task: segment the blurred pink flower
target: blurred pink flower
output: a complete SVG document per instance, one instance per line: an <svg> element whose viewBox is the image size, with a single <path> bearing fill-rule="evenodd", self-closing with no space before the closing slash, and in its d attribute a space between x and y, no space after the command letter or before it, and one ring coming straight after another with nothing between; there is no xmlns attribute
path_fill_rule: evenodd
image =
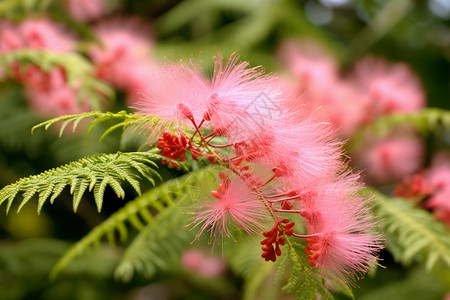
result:
<svg viewBox="0 0 450 300"><path fill-rule="evenodd" d="M8 21L0 21L0 53L6 53L11 51L22 47L23 46L23 42L19 32L18 26Z"/></svg>
<svg viewBox="0 0 450 300"><path fill-rule="evenodd" d="M248 62L238 62L238 57L233 54L225 63L221 56L215 57L213 75L208 77L198 64L169 63L150 73L150 83L142 97L135 106L139 113L159 116L164 120L191 125L191 137L165 133L158 139L164 156L184 160L186 149L196 154L190 144L198 145L198 152L205 146L215 161L230 169L229 174L220 173L221 181L216 191L211 191L212 197L197 206L191 227L200 227L197 238L207 230L212 238L233 236L234 229L249 233L258 233L264 224L269 209L275 223L272 229L263 233L265 238L262 242L263 258L274 261L281 253L285 234L308 239L307 251L312 265L319 268L324 275L330 275L344 279L357 272L364 272L377 261L375 252L381 248L381 237L370 232L374 224L365 199L356 194L361 187L358 175L350 175L342 159L342 142L334 140L331 124L309 114L315 109L304 109L305 104L297 103L282 90L276 77L271 74L265 75L261 68L249 68ZM294 222L279 217L277 213L292 213L305 217L309 234L302 236L293 233ZM199 131L200 127L212 130L206 137ZM216 137L226 137L228 141L222 144ZM213 151L217 149L229 148L229 152ZM344 97L351 93L343 92Z"/></svg>
<svg viewBox="0 0 450 300"><path fill-rule="evenodd" d="M433 163L429 170L425 171L425 177L433 189L433 192L431 196L425 203L426 207L432 209L435 216L440 220L447 224L447 226L450 226L450 155L442 153L436 156L433 160Z"/></svg>
<svg viewBox="0 0 450 300"><path fill-rule="evenodd" d="M66 86L61 86L59 88L45 92L40 90L28 89L27 93L31 107L38 113L46 117L55 117L65 115L81 113L92 110L85 100L81 103L78 103L77 96L77 92Z"/></svg>
<svg viewBox="0 0 450 300"><path fill-rule="evenodd" d="M398 180L411 175L418 171L422 166L424 155L424 146L422 141L418 136L405 134L404 136L397 134L394 136L390 136L380 139L375 137L371 140L354 155L355 162L359 169L364 170L368 182L372 184L383 184Z"/></svg>
<svg viewBox="0 0 450 300"><path fill-rule="evenodd" d="M279 55L280 59L285 63L293 74L295 79L290 84L286 84L294 100L287 103L291 106L303 107L310 110L312 114L323 120L331 122L339 135L346 137L350 136L359 126L368 122L373 118L371 102L368 96L357 88L351 81L344 81L339 77L338 66L334 59L320 46L312 42L305 42L302 44L291 42L287 42L280 48Z"/></svg>
<svg viewBox="0 0 450 300"><path fill-rule="evenodd" d="M306 93L309 97L315 97L324 93L328 93L330 91L326 88L338 78L338 67L335 61L325 50L322 46L312 41L304 41L300 42L292 41L287 41L282 44L277 55L280 59L289 69L294 74L297 83L296 88L298 93L302 94Z"/></svg>
<svg viewBox="0 0 450 300"><path fill-rule="evenodd" d="M100 18L106 11L107 7L105 0L65 0L65 4L71 16L75 19L81 22L85 22Z"/></svg>
<svg viewBox="0 0 450 300"><path fill-rule="evenodd" d="M90 107L85 99L78 100L78 91L68 86L66 81L64 69L60 68L56 68L49 72L45 72L34 66L29 66L24 77L27 97L31 106L37 113L46 117L53 117L70 114L75 114L90 110Z"/></svg>
<svg viewBox="0 0 450 300"><path fill-rule="evenodd" d="M151 59L143 59L141 60L136 60L134 61L130 60L130 67L126 68L116 74L117 76L116 78L112 78L113 74L110 74L111 78L110 82L117 82L117 86L121 89L127 93L127 102L128 106L133 107L137 106L142 96L151 92L153 84L151 81L153 71L154 72L159 72L159 66L156 61L154 61Z"/></svg>
<svg viewBox="0 0 450 300"><path fill-rule="evenodd" d="M224 273L226 267L224 260L217 257L207 256L202 252L198 250L189 249L184 251L181 258L181 263L182 267L189 271L196 272L207 278L213 278L218 277Z"/></svg>
<svg viewBox="0 0 450 300"><path fill-rule="evenodd" d="M140 114L157 115L168 121L183 122L189 122L188 118L192 117L197 125L203 118L207 106L206 102L210 94L210 90L206 81L196 69L192 69L183 64L173 64L169 63L154 69L148 75L148 85L145 89L140 91L140 97L136 102L135 107Z"/></svg>
<svg viewBox="0 0 450 300"><path fill-rule="evenodd" d="M97 25L94 30L101 44L93 44L89 49L88 53L93 62L96 67L98 76L110 82L119 88L128 91L136 87L135 69L142 70L142 66L148 66L150 59L150 53L153 43L150 33L140 21L136 19L112 19L101 22Z"/></svg>
<svg viewBox="0 0 450 300"><path fill-rule="evenodd" d="M410 68L406 64L400 63L390 63L382 59L378 59L371 57L367 57L358 62L355 67L355 81L359 83L362 89L369 94L374 104L377 114L387 114L397 112L412 112L417 111L425 106L425 97L423 89L419 80Z"/></svg>
<svg viewBox="0 0 450 300"><path fill-rule="evenodd" d="M348 138L358 129L363 125L374 119L373 107L368 96L360 92L351 82L339 81L329 88L332 90L327 96L322 99L321 103L317 103L326 114L340 136Z"/></svg>
<svg viewBox="0 0 450 300"><path fill-rule="evenodd" d="M181 265L186 269L192 271L196 271L200 268L203 258L203 253L197 250L193 250L189 249L183 252L181 259Z"/></svg>
<svg viewBox="0 0 450 300"><path fill-rule="evenodd" d="M23 42L22 48L41 49L59 52L69 52L75 50L75 40L73 36L60 25L48 19L42 18L44 19L27 19L20 24L18 30Z"/></svg>

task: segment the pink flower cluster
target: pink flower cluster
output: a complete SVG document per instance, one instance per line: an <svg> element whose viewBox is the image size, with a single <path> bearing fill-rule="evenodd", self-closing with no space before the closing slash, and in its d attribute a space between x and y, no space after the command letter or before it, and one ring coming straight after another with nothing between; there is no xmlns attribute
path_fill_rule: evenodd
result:
<svg viewBox="0 0 450 300"><path fill-rule="evenodd" d="M421 202L424 207L431 210L436 217L450 227L450 155L448 154L440 153L434 157L432 164L428 169L405 179L402 183L397 186L394 192L394 195L412 199L417 202Z"/></svg>
<svg viewBox="0 0 450 300"><path fill-rule="evenodd" d="M99 20L94 26L94 33L99 40L87 45L87 54L94 66L98 78L107 81L120 91L127 92L129 104L133 104L137 97L137 91L145 92L149 84L152 84L148 77L157 67L150 57L152 46L152 36L144 23L136 19L117 18ZM42 70L35 66L20 68L17 63L12 66L14 73L14 78L24 84L30 105L35 111L47 117L79 113L90 109L86 99L79 99L77 95L79 88L75 86L68 87L65 71L62 67L57 67L49 71ZM23 49L35 49L61 53L71 53L76 51L76 40L74 36L57 23L47 18L28 19L18 24L6 21L0 21L0 54ZM69 12L82 22L95 19L104 13L107 4L102 0L93 1L66 1Z"/></svg>
<svg viewBox="0 0 450 300"><path fill-rule="evenodd" d="M396 182L417 172L421 167L424 159L425 147L420 136L409 128L398 128L395 132L383 137L372 136L366 137L368 140L359 150L354 153L353 157L358 167L365 170L367 175L366 181L371 184L376 185L387 183Z"/></svg>
<svg viewBox="0 0 450 300"><path fill-rule="evenodd" d="M89 110L90 108L86 101L79 101L77 98L77 89L68 86L65 71L62 67L57 67L50 71L45 71L34 65L30 65L22 68L15 62L12 66L15 79L23 83L31 106L36 112L45 116L57 116L67 114L74 114ZM28 19L19 24L15 24L5 21L0 21L0 54L8 53L12 51L24 49L34 49L65 53L71 52L75 50L75 41L74 37L60 26L49 19Z"/></svg>
<svg viewBox="0 0 450 300"><path fill-rule="evenodd" d="M212 77L208 77L199 65L192 63L167 63L152 75L150 82L154 83L135 106L139 113L160 116L164 121L173 122L176 133L164 132L158 148L163 149L163 155L172 159L178 157L185 158L184 151L192 151L193 155L208 156L211 162L226 170L220 173L221 181L216 191L211 192L212 196L198 206L192 227L200 227L199 235L208 230L212 238L232 236L235 229L252 234L266 230L262 243L263 259L274 261L281 253L281 246L287 244L287 239L306 239L305 251L311 264L326 278L337 277L345 280L357 272L365 272L376 260L376 252L382 247L381 236L371 231L375 224L369 212L368 199L358 194L362 186L358 176L349 172L342 158L342 143L334 139L333 131L330 124L317 118L283 89L277 77L271 74L265 74L261 68L250 68L248 62L238 62L238 56L233 56L225 63L220 55L214 58L214 69ZM305 222L308 233L303 235L295 233L299 229L293 225L298 222ZM171 150L166 141L178 141L182 135L186 140Z"/></svg>
<svg viewBox="0 0 450 300"><path fill-rule="evenodd" d="M226 270L225 262L221 258L217 257L212 257L206 254L199 250L189 249L184 251L181 258L181 265L185 270L197 273L205 277L209 278L213 278L218 277L223 274Z"/></svg>
<svg viewBox="0 0 450 300"><path fill-rule="evenodd" d="M145 91L148 84L153 85L153 81L147 77L153 72L156 65L150 58L151 49L153 44L151 34L144 24L136 19L105 19L95 25L94 31L100 43L91 45L88 50L88 54L96 68L96 72L98 77L110 83L118 89L127 93L129 97L130 104L134 103L136 99L136 91Z"/></svg>
<svg viewBox="0 0 450 300"><path fill-rule="evenodd" d="M298 44L294 42L286 42L280 49L279 56L289 66L293 78L286 83L291 93L300 96L306 108L316 115L325 120L330 120L342 137L350 137L361 127L372 122L385 115L396 113L408 113L418 111L425 106L425 98L423 90L418 79L407 65L402 63L390 63L382 59L371 57L365 57L356 63L353 70L346 76L341 75L337 64L331 55L316 44L309 42ZM351 153L354 157L356 166L366 172L367 181L373 184L382 184L401 179L419 170L423 160L423 146L420 139L414 134L397 134L382 137L366 136L367 140ZM402 128L395 131L406 131Z"/></svg>

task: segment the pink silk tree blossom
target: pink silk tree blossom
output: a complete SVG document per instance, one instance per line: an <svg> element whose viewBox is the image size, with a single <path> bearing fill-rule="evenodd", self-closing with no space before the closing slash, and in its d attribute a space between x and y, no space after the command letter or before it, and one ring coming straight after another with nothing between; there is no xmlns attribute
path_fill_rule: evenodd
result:
<svg viewBox="0 0 450 300"><path fill-rule="evenodd" d="M281 247L286 245L286 239L306 238L306 250L312 267L316 267L325 278L347 280L359 272L363 273L376 262L376 253L382 246L382 236L371 232L375 224L371 216L367 199L356 194L361 187L358 175L351 175L343 156L342 142L336 139L332 124L314 114L302 104L295 103L292 93L285 92L275 76L271 74L265 75L261 68L250 68L247 62L238 62L238 57L234 55L224 63L222 56L215 57L212 77L208 77L200 66L193 63L167 63L152 73L149 86L135 106L139 113L160 116L163 120L183 124L177 128L178 134L164 132L160 138L158 146L163 156L183 161L187 158L186 151L190 152L193 160L206 155L210 161L226 171L220 173L221 182L204 203L198 203L192 227L200 227L197 238L206 231L210 233L212 240L232 236L235 231L253 234L263 231L262 256L266 261L275 261L281 254ZM304 220L308 234L302 235L295 233L295 223L299 218Z"/></svg>
<svg viewBox="0 0 450 300"><path fill-rule="evenodd" d="M97 19L106 13L107 9L107 1L103 0L65 0L65 4L68 11L73 18L81 22L85 22Z"/></svg>
<svg viewBox="0 0 450 300"><path fill-rule="evenodd" d="M388 114L396 112L412 112L417 111L425 106L425 97L423 89L419 80L410 67L405 64L399 63L390 63L381 59L370 57L366 57L356 64L354 72L355 79L360 85L370 96L375 108L377 114Z"/></svg>

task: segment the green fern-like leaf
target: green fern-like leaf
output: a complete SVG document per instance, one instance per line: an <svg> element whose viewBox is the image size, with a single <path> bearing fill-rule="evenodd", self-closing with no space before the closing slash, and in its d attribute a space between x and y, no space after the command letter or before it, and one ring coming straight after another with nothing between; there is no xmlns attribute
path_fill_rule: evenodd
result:
<svg viewBox="0 0 450 300"><path fill-rule="evenodd" d="M398 113L382 116L378 118L375 121L364 127L351 139L356 140L360 140L367 132L383 135L390 132L395 127L401 125L414 126L419 131L423 133L432 132L441 127L450 127L450 111L448 110L436 108L426 108L417 112L411 113Z"/></svg>
<svg viewBox="0 0 450 300"><path fill-rule="evenodd" d="M287 283L282 289L283 293L288 294L294 294L296 300L316 300L319 294L322 299L332 299L333 297L329 290L325 287L323 278L315 271L317 270L311 268L307 260L308 256L304 253L304 246L296 243L293 243L289 253L289 257L292 263L291 273Z"/></svg>
<svg viewBox="0 0 450 300"><path fill-rule="evenodd" d="M186 220L185 216L178 207L165 210L157 215L151 223L144 229L139 234L127 248L115 272L115 277L120 280L127 282L131 280L134 274L137 273L147 278L151 278L159 270L166 271L178 264L182 251L189 242L193 240L193 234L189 231L185 230L181 230Z"/></svg>
<svg viewBox="0 0 450 300"><path fill-rule="evenodd" d="M376 204L374 208L376 215L384 220L379 223L386 235L388 249L392 250L393 255L404 264L409 264L413 261L424 261L427 270L431 270L439 261L450 267L450 233L446 227L440 222L435 219L432 214L425 210L417 207L413 202L398 198L390 198L378 192L374 200Z"/></svg>
<svg viewBox="0 0 450 300"><path fill-rule="evenodd" d="M13 14L22 15L24 16L30 13L33 13L45 11L48 7L54 0L2 0L0 3L0 17L12 17Z"/></svg>
<svg viewBox="0 0 450 300"><path fill-rule="evenodd" d="M296 288L291 272L293 264L290 255L290 250L288 246L282 248L282 255L277 258L276 262L266 262L261 257L261 248L260 239L249 239L240 239L237 243L226 247L227 260L233 271L244 279L243 290L243 299L248 300L260 299L265 300L273 300L280 299L281 293L281 287L286 285L290 281L292 285L292 290L289 290L290 294L295 294ZM303 266L297 263L298 267ZM299 275L294 274L294 277ZM285 293L287 288L284 288Z"/></svg>
<svg viewBox="0 0 450 300"><path fill-rule="evenodd" d="M59 196L66 186L70 186L70 191L73 196L73 209L76 211L84 193L88 190L93 191L98 210L100 211L102 207L104 192L107 186L110 186L120 198L124 198L124 191L121 186L122 182L127 181L135 190L139 195L141 192L139 182L140 178L145 178L154 184L155 183L153 177L160 175L153 169L158 166L152 161L162 157L152 152L139 152L123 153L119 152L115 154L100 154L81 159L75 162L44 172L40 174L21 179L15 183L9 185L0 190L0 205L7 201L7 213L17 195L22 194L23 198L19 206L18 211L35 195L38 195L38 213L49 198L51 203Z"/></svg>
<svg viewBox="0 0 450 300"><path fill-rule="evenodd" d="M68 84L79 91L78 95L82 100L85 96L90 101L92 106L99 110L104 99L113 99L114 93L113 89L104 82L96 78L93 65L86 58L79 54L75 53L58 53L46 50L26 49L21 49L0 55L0 65L3 70L10 70L12 73L11 63L19 63L22 67L30 64L38 66L45 71L49 71L58 66L64 68L67 78Z"/></svg>
<svg viewBox="0 0 450 300"><path fill-rule="evenodd" d="M74 115L67 115L48 120L37 125L32 128L32 132L39 128L47 129L54 124L62 122L60 129L60 137L69 124L72 124L73 131L75 131L80 122L89 118L93 119L88 130L90 133L94 127L100 123L111 121L120 121L112 125L106 129L100 138L100 141L110 133L119 128L137 127L136 130L143 129L158 128L167 124L161 120L158 116L151 116L128 113L126 111L122 111L115 113L109 112L93 111Z"/></svg>
<svg viewBox="0 0 450 300"><path fill-rule="evenodd" d="M15 85L11 82L5 82L0 84L0 145L6 149L11 149L16 150L25 148L29 149L38 148L44 137L38 135L30 136L30 128L35 124L41 120L27 107L20 86Z"/></svg>
<svg viewBox="0 0 450 300"><path fill-rule="evenodd" d="M143 194L143 195L128 203L102 223L96 227L72 247L60 260L53 270L51 276L54 277L60 272L76 257L93 246L101 244L101 240L106 237L111 245L116 245L115 236L118 232L121 242L125 242L128 238L128 223L140 231L144 230L144 224L150 224L157 226L159 219L155 219L153 212L162 213L166 210L171 210L178 203L187 197L195 195L198 186L205 182L205 178L209 178L211 173L210 168L205 168L190 173L181 177L170 180ZM130 277L134 269L129 269L135 265L133 263L123 264L123 268L115 274L125 280ZM152 227L157 230L158 227Z"/></svg>

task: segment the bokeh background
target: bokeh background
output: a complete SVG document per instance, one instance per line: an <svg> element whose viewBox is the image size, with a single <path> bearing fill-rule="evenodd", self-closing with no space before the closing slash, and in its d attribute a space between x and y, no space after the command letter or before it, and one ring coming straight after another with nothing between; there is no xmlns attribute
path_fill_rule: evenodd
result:
<svg viewBox="0 0 450 300"><path fill-rule="evenodd" d="M149 83L149 74L154 66L166 61L191 60L210 70L213 56L220 54L226 58L235 52L252 66L263 66L266 71L278 74L287 88L308 103L322 107L334 101L335 119L339 138L347 140L351 164L363 171L367 182L389 195L408 177L433 167L436 155L444 156L442 166L449 163L447 155L450 141L448 122L435 127L431 133L387 126L387 134L397 132L408 140L388 152L399 174L383 168L383 156L368 159L366 154L377 147L377 140L361 130L393 111L376 106L383 100L369 100L364 108L358 108L363 98L376 97L363 80L380 71L391 92L398 88L399 106L392 112L415 113L427 108L450 109L450 2L446 0L305 0L187 0L183 1L105 0L1 0L0 9L0 185L5 186L17 180L95 153L137 150L139 137L113 132L99 144L99 133L81 130L58 137L58 129L30 133L31 127L51 117L95 109L106 111L133 110L132 106ZM77 212L73 214L71 197L68 190L52 205L46 204L39 216L33 200L17 215L13 209L7 216L5 205L0 207L0 299L267 299L291 299L265 290L245 292L245 278L218 248L212 253L206 240L191 244L194 234L180 227L185 243L177 246L169 261L142 275L138 273L126 280L113 275L124 249L123 245L107 246L80 257L54 280L49 280L49 273L58 260L71 245L136 196L131 189L123 201L107 190L103 211L98 214L93 199L84 199ZM450 270L445 264L427 271L420 257L405 264L394 244L381 252L382 267L359 281L354 291L356 299L444 299L450 288ZM436 207L424 204L423 194L416 207L435 215L437 222L449 224L447 204L440 203L443 213L435 213ZM52 57L34 57L23 49L45 50L70 55L55 64ZM367 56L377 60L368 67L357 67ZM166 171L166 178L175 177L177 170ZM341 92L342 85L351 85L351 91ZM444 185L450 186L449 176L444 178ZM398 81L389 87L389 79ZM25 67L38 64L38 69ZM322 91L317 97L313 89ZM338 294L337 299L348 299Z"/></svg>

